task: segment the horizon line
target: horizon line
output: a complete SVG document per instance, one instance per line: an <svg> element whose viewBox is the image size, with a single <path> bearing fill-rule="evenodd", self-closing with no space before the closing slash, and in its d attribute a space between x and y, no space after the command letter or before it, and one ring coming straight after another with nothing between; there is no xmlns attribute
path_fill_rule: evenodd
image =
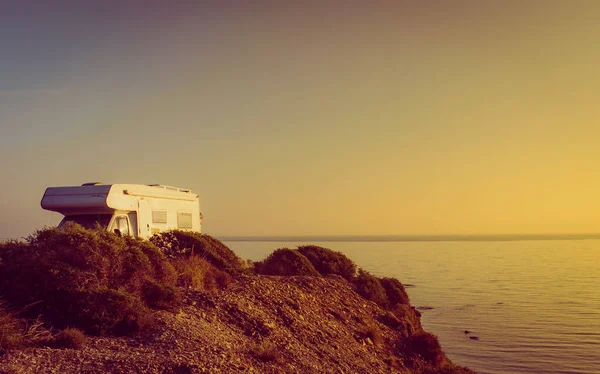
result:
<svg viewBox="0 0 600 374"><path fill-rule="evenodd" d="M374 235L360 235L356 234L348 235L213 235L223 241L235 241L292 242L300 241L341 242L349 241L358 242L432 242L455 241L524 241L547 240L589 240L600 239L600 233L579 233L575 234L456 234L434 235L390 235L386 234Z"/></svg>

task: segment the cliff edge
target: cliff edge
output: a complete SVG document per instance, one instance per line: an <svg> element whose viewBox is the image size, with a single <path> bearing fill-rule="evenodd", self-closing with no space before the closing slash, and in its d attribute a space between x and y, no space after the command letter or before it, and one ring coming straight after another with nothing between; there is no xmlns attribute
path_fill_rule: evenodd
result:
<svg viewBox="0 0 600 374"><path fill-rule="evenodd" d="M473 373L468 369L456 366L447 359L434 336L423 331L420 322L420 313L406 303L397 304L392 310L360 295L354 282L339 275L264 275L246 271L231 275L226 282L221 278L220 287L194 287L190 282L177 285L177 301L166 308L158 308L143 317L143 328L133 333L112 332L90 333L75 344L57 345L55 324L41 317L48 329L25 327L27 334L47 334L36 343L13 348L0 349L0 373L237 373L241 372L280 373ZM0 314L0 338L2 334L2 319Z"/></svg>

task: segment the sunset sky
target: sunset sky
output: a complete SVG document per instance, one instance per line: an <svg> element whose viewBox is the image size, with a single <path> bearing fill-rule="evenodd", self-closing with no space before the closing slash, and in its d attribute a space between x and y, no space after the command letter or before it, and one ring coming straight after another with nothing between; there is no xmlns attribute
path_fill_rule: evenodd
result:
<svg viewBox="0 0 600 374"><path fill-rule="evenodd" d="M270 5L249 2L57 1L6 1L0 5L0 231L0 238L24 236L36 228L59 223L60 215L41 210L40 201L46 187L97 181L108 183L158 183L188 188L200 193L206 232L214 235L437 234L600 233L600 1L442 1L403 2L325 2Z"/></svg>

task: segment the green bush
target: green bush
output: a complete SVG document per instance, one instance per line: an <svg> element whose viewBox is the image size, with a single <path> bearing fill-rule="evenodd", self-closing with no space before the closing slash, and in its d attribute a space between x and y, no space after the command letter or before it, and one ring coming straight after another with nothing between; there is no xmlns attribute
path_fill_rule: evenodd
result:
<svg viewBox="0 0 600 374"><path fill-rule="evenodd" d="M385 290L387 298L388 304L387 308L390 309L394 308L397 304L410 304L409 298L403 286L400 281L394 278L379 278L379 282Z"/></svg>
<svg viewBox="0 0 600 374"><path fill-rule="evenodd" d="M170 258L183 257L193 255L200 256L219 269L233 275L241 274L244 269L243 261L230 249L220 241L208 235L187 231L173 230L154 235L150 240L151 242Z"/></svg>
<svg viewBox="0 0 600 374"><path fill-rule="evenodd" d="M5 298L13 305L20 308L26 307L25 314L32 317L42 314L55 328L78 327L90 334L128 334L136 331L148 317L148 307L165 307L176 304L177 294L170 293L177 280L177 274L163 253L150 243L126 237L121 237L103 230L87 230L76 224L70 224L60 229L51 228L38 231L28 237L25 243L10 242L0 245L0 287Z"/></svg>
<svg viewBox="0 0 600 374"><path fill-rule="evenodd" d="M323 275L332 274L337 274L348 280L352 280L356 273L356 264L340 252L312 245L298 246L298 251L308 259L319 273Z"/></svg>
<svg viewBox="0 0 600 374"><path fill-rule="evenodd" d="M258 274L288 276L298 275L313 276L321 276L306 257L296 250L285 248L274 250L266 259L261 262L256 263L256 270Z"/></svg>
<svg viewBox="0 0 600 374"><path fill-rule="evenodd" d="M368 300L372 301L384 308L387 308L388 302L386 291L382 285L377 277L362 269L359 269L357 277L355 278L353 282L356 292L364 298Z"/></svg>

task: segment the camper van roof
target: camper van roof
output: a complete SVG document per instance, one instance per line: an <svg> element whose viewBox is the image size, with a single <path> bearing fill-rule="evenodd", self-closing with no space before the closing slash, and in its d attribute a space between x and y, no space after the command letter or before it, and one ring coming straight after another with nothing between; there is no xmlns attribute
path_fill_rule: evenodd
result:
<svg viewBox="0 0 600 374"><path fill-rule="evenodd" d="M148 186L160 188L167 190L169 190L181 192L191 192L191 190L187 189L180 188L176 187L163 185L157 184L149 184Z"/></svg>
<svg viewBox="0 0 600 374"><path fill-rule="evenodd" d="M189 193L193 192L189 189L179 188L177 187L158 184L149 184L147 185L135 185L138 186L147 186L159 188L165 190ZM109 187L113 185L111 184L105 184L101 182L86 182L81 185L81 187L86 187L105 186Z"/></svg>
<svg viewBox="0 0 600 374"><path fill-rule="evenodd" d="M140 198L151 198L194 201L198 201L199 196L188 189L159 185L125 184L98 184L94 182L79 186L71 186L51 187L47 188L41 202L42 209L54 211L62 214L107 213L118 210L126 211L135 209Z"/></svg>

